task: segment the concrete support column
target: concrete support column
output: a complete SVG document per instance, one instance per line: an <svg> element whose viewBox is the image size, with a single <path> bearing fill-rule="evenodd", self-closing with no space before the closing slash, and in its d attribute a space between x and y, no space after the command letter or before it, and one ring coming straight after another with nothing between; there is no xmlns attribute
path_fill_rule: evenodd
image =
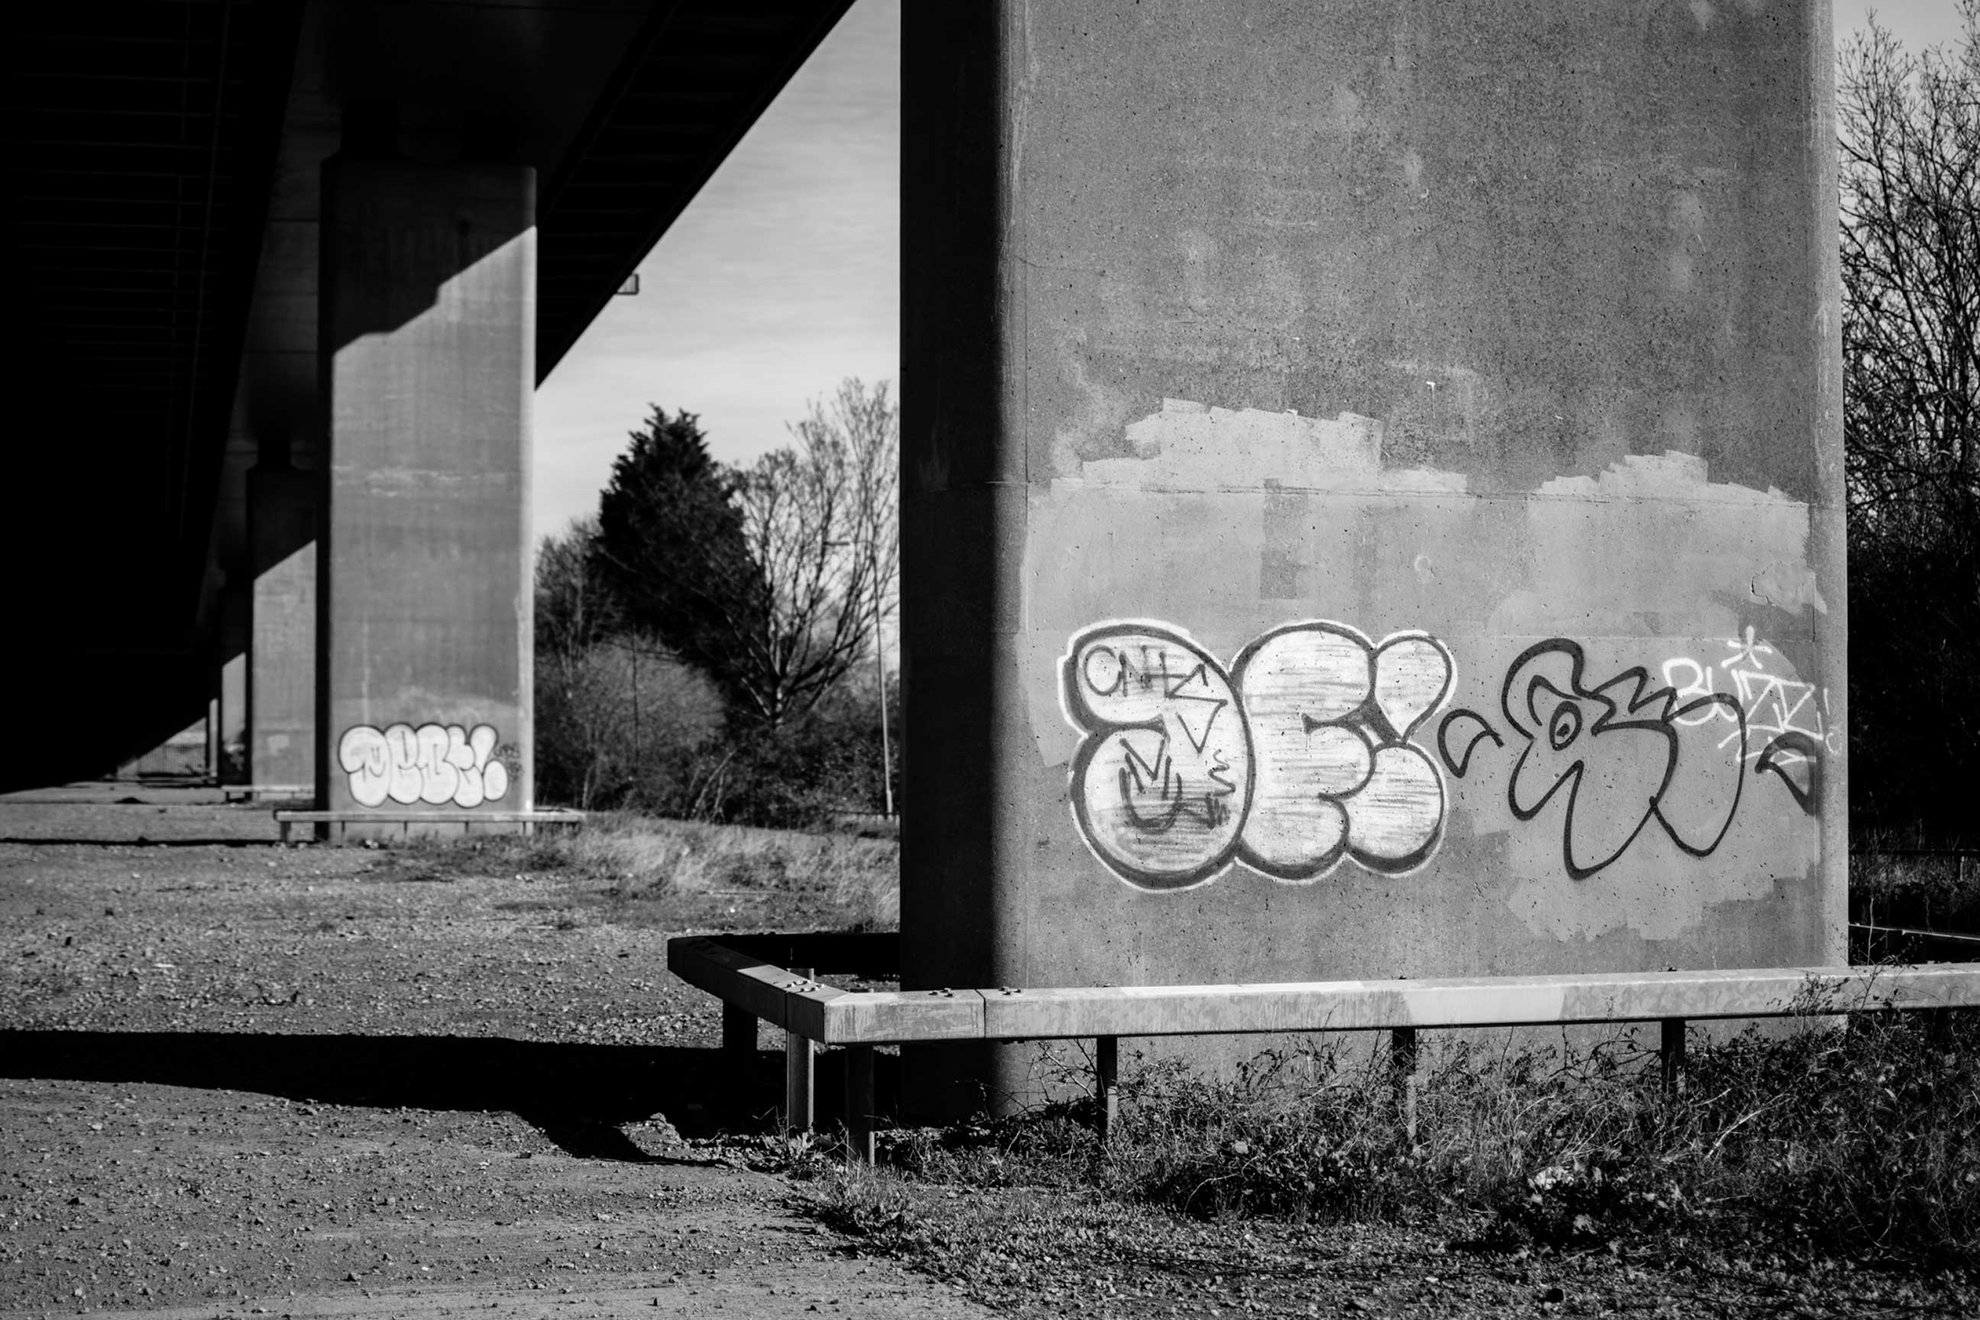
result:
<svg viewBox="0 0 1980 1320"><path fill-rule="evenodd" d="M338 157L325 165L321 265L321 350L328 418L325 516L319 545L317 779L320 806L348 812L442 811L463 817L528 810L532 801L530 669L531 623L527 512L535 315L534 173L525 167L473 163L445 165Z"/></svg>
<svg viewBox="0 0 1980 1320"><path fill-rule="evenodd" d="M1213 0L991 0L909 8L904 29L902 555L907 728L901 914L904 987L1215 983L1837 963L1844 953L1846 690L1831 41L1827 3L1665 6L1620 24L1602 6L1411 0L1305 5ZM942 1111L1023 1094L1026 1055L1010 1049L937 1065L908 1071L909 1107ZM1206 1060L1250 1054L1256 1041L1166 1044Z"/></svg>
<svg viewBox="0 0 1980 1320"><path fill-rule="evenodd" d="M221 664L220 674L217 778L221 784L232 785L246 783L246 742L248 726L249 655L245 647L227 656ZM230 604L226 608L246 610L246 604Z"/></svg>
<svg viewBox="0 0 1980 1320"><path fill-rule="evenodd" d="M263 462L248 471L248 534L253 575L252 622L248 658L248 782L256 796L277 797L313 795L316 773L316 701L317 507L321 474Z"/></svg>

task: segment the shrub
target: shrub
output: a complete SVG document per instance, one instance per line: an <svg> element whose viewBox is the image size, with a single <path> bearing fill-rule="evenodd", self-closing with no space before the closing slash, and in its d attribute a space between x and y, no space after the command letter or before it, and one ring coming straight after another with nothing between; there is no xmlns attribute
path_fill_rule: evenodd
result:
<svg viewBox="0 0 1980 1320"><path fill-rule="evenodd" d="M535 692L537 781L540 798L587 808L638 807L679 815L692 803L704 761L722 731L722 704L709 680L644 639L619 634L538 666Z"/></svg>

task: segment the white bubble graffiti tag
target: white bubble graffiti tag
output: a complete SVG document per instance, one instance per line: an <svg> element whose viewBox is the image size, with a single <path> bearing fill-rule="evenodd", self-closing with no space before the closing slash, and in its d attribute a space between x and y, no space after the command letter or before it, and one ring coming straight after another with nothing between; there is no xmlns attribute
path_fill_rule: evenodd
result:
<svg viewBox="0 0 1980 1320"><path fill-rule="evenodd" d="M503 761L491 758L499 737L493 725L476 725L471 732L459 725L425 724L417 728L398 722L381 731L370 725L351 726L342 736L338 751L339 763L348 776L352 797L364 807L380 807L388 800L404 805L421 803L471 808L502 799L509 787L509 770Z"/></svg>
<svg viewBox="0 0 1980 1320"><path fill-rule="evenodd" d="M1237 862L1283 882L1313 881L1347 858L1370 870L1394 874L1419 867L1436 849L1444 817L1444 785L1437 764L1408 738L1450 693L1453 665L1441 641L1420 632L1395 633L1378 645L1346 624L1310 620L1275 629L1244 648L1229 671L1172 624L1131 621L1098 624L1075 635L1060 666L1065 716L1084 734L1072 762L1069 798L1078 828L1095 855L1120 878L1143 889L1178 889L1206 882Z"/></svg>

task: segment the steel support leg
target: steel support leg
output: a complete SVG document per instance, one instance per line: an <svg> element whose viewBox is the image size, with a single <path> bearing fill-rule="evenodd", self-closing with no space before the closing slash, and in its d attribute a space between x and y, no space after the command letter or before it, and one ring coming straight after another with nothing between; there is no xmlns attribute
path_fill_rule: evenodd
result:
<svg viewBox="0 0 1980 1320"><path fill-rule="evenodd" d="M1660 1057L1662 1088L1666 1098L1675 1099L1682 1093L1684 1083L1686 1035L1687 1021L1682 1018L1664 1018L1660 1024Z"/></svg>
<svg viewBox="0 0 1980 1320"><path fill-rule="evenodd" d="M1392 1030L1390 1046L1390 1064L1398 1109L1407 1141L1414 1146L1417 1133L1417 1116L1419 1049L1416 1027L1403 1027Z"/></svg>
<svg viewBox="0 0 1980 1320"><path fill-rule="evenodd" d="M853 1045L844 1050L844 1106L849 1159L871 1165L875 1159L874 1086L874 1051L871 1045Z"/></svg>
<svg viewBox="0 0 1980 1320"><path fill-rule="evenodd" d="M1103 1146L1112 1138L1118 1115L1118 1036L1101 1036L1096 1039L1096 1095L1099 1138Z"/></svg>
<svg viewBox="0 0 1980 1320"><path fill-rule="evenodd" d="M814 1075L815 1045L808 1038L788 1030L785 1034L785 1088L784 1127L787 1132L810 1132L814 1125ZM811 976L811 969L793 969L794 974L809 980Z"/></svg>

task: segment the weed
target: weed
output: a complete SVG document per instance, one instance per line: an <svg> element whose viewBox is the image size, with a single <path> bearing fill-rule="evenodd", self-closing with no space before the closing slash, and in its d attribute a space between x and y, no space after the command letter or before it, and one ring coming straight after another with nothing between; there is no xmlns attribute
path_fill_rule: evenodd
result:
<svg viewBox="0 0 1980 1320"><path fill-rule="evenodd" d="M1265 1053L1225 1077L1205 1076L1172 1059L1130 1068L1121 1082L1119 1120L1106 1148L1091 1134L1091 1100L1054 1103L1007 1119L895 1134L886 1151L896 1177L918 1183L1071 1189L1209 1219L1260 1217L1287 1221L1410 1220L1453 1214L1488 1223L1487 1242L1568 1247L1681 1235L1767 1249L1787 1257L1903 1258L1935 1268L1980 1269L1980 1020L1917 1013L1816 1021L1789 1035L1754 1031L1694 1045L1684 1094L1666 1095L1654 1053L1629 1029L1589 1044L1530 1045L1452 1037L1427 1041L1414 1142L1403 1135L1394 1080L1380 1054L1323 1040ZM1813 986L1806 1008L1823 1007L1822 989Z"/></svg>
<svg viewBox="0 0 1980 1320"><path fill-rule="evenodd" d="M914 1209L914 1198L890 1170L853 1165L832 1172L811 1204L814 1212L827 1226L847 1235L865 1239L882 1250L899 1251L913 1248L925 1235L921 1217Z"/></svg>

